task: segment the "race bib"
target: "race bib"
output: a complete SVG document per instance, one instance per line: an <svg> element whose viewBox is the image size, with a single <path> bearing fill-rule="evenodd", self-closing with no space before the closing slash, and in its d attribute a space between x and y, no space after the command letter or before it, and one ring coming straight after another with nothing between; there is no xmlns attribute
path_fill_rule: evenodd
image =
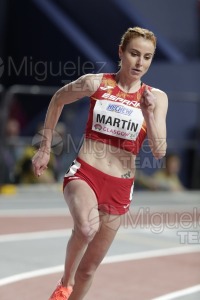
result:
<svg viewBox="0 0 200 300"><path fill-rule="evenodd" d="M141 129L143 122L144 118L140 109L134 107L130 107L121 103L117 103L112 101L105 100L103 101L97 100L94 107L93 113L93 117L92 130L103 133L107 135L125 139L135 141Z"/></svg>

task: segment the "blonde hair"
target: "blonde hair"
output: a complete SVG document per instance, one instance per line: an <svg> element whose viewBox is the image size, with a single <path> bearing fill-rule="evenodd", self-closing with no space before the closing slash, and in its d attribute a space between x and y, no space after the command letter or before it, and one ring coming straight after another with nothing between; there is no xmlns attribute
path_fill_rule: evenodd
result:
<svg viewBox="0 0 200 300"><path fill-rule="evenodd" d="M135 27L131 28L131 27L127 29L127 30L123 35L121 39L121 42L119 46L121 46L122 51L125 51L128 44L132 39L139 37L143 37L144 39L152 41L153 44L156 50L156 37L153 32L147 29L146 29L139 27Z"/></svg>

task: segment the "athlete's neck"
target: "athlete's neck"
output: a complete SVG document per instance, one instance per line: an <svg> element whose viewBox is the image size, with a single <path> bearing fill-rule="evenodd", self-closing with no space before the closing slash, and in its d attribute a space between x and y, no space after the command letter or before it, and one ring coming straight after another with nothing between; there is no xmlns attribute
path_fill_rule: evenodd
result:
<svg viewBox="0 0 200 300"><path fill-rule="evenodd" d="M122 90L127 93L133 93L138 91L141 86L141 81L140 79L136 80L134 80L128 76L127 76L120 71L119 70L116 74L115 80L116 80L118 87Z"/></svg>

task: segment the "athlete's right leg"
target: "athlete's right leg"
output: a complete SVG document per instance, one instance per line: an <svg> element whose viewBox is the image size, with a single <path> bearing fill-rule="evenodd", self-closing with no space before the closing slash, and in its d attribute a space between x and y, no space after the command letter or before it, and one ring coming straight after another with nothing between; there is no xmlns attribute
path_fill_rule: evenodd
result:
<svg viewBox="0 0 200 300"><path fill-rule="evenodd" d="M63 286L73 286L75 274L79 264L86 250L88 245L95 235L99 228L99 215L97 201L95 194L88 184L82 180L73 180L67 184L64 190L64 196L67 203L74 222L74 229L71 236L67 246L66 253L64 274L62 280Z"/></svg>

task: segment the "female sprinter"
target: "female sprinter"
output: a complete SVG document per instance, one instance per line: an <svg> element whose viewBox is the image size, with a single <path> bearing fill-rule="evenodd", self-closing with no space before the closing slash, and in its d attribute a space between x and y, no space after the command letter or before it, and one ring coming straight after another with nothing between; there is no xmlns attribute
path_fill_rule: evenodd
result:
<svg viewBox="0 0 200 300"><path fill-rule="evenodd" d="M63 189L65 198L74 222L74 227L67 246L64 273L55 290L48 300L80 300L84 298L90 287L96 270L108 251L120 225L120 216L127 213L131 203L135 171L135 159L147 134L147 136L153 156L158 160L166 154L166 118L168 103L167 95L163 91L149 86L141 81L142 77L149 69L156 49L156 38L152 31L138 27L134 27L127 30L122 37L119 48L120 67L118 73L100 74L87 74L59 89L52 97L47 112L44 125L44 138L39 149L32 159L35 176L40 176L47 167L50 157L52 133L58 121L64 106L86 96L90 97L90 108L83 143L77 157L64 177Z"/></svg>

